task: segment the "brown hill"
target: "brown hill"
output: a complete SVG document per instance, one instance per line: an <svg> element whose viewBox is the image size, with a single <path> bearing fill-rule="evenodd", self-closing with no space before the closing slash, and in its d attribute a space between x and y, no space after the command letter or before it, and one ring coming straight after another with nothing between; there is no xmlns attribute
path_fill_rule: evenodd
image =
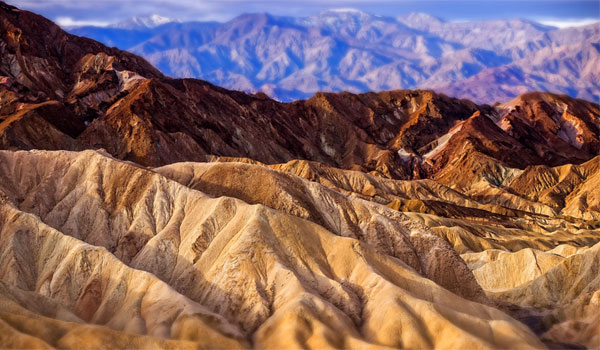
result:
<svg viewBox="0 0 600 350"><path fill-rule="evenodd" d="M579 163L600 154L600 110L599 105L582 100L573 99L564 95L557 95L545 93L529 93L520 96L509 102L499 106L501 118L497 123L507 133L537 153L537 155L544 159L544 164L552 166L564 164L566 160L571 163Z"/></svg>
<svg viewBox="0 0 600 350"><path fill-rule="evenodd" d="M48 122L32 124L23 120L30 132L38 132L42 134L16 135L24 144L49 141L38 139L43 138L45 129L55 129L70 137L75 137L82 132L92 119L103 113L110 103L137 81L137 77L159 78L163 75L143 59L132 54L112 48L108 48L95 41L68 34L50 21L42 17L0 2L0 51L2 58L0 65L0 109L5 120L12 115L12 127L22 122L14 119L29 119L28 115L20 115L19 111L43 108L38 114Z"/></svg>
<svg viewBox="0 0 600 350"><path fill-rule="evenodd" d="M107 48L91 40L70 35L40 16L3 4L0 8L3 34L0 38L4 59L0 64L0 147L7 149L68 149L103 148L116 157L148 166L157 166L182 161L198 161L205 155L245 157L266 163L279 163L297 159L314 160L334 167L364 171L390 178L404 179L436 176L452 160L471 151L487 155L510 167L544 164L552 166L568 163L581 163L598 154L598 104L547 94L529 94L496 109L426 91L397 91L361 94L317 94L309 100L285 104L271 100L262 95L251 95L219 88L198 80L176 80L165 78L141 58L119 50Z"/></svg>

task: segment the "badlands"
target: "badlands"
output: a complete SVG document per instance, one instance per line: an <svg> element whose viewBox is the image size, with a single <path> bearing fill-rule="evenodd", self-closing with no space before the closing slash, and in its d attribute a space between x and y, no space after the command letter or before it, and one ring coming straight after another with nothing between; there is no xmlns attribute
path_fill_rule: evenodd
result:
<svg viewBox="0 0 600 350"><path fill-rule="evenodd" d="M168 78L138 56L65 32L49 20L0 2L0 348L25 349L293 349L575 349L600 347L600 105L552 93L531 92L492 107L423 90L403 90L355 95L319 93L307 100L281 103L264 96L223 89L199 80Z"/></svg>

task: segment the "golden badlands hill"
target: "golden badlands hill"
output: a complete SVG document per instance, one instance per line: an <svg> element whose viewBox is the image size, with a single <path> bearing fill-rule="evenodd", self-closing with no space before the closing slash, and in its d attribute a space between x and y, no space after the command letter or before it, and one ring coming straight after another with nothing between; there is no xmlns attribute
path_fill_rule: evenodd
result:
<svg viewBox="0 0 600 350"><path fill-rule="evenodd" d="M359 172L342 170L304 161L268 166L245 159L211 158L212 163L181 163L158 168L156 171L185 185L215 196L232 196L250 203L257 203L320 223L334 231L356 232L355 206L345 202L359 200L384 204L390 208L403 211L405 215L445 240L462 256L472 270L477 281L494 305L531 326L546 341L565 348L570 343L591 347L599 346L600 323L598 316L600 289L598 282L600 238L600 223L597 219L599 204L600 156L579 166L570 165L553 168L535 166L523 170L503 168L497 173L483 173L481 178L474 177L471 186L458 191L432 180L404 181L386 179ZM338 204L331 208L332 199L323 204L309 197L317 183L335 191ZM433 279L440 285L460 295L466 295L447 279ZM498 174L512 174L501 191L496 185ZM321 213L341 212L342 220L332 220ZM577 210L569 210L573 203L577 203ZM551 175L539 176L540 171ZM371 241L376 247L381 243Z"/></svg>
<svg viewBox="0 0 600 350"><path fill-rule="evenodd" d="M440 348L539 348L544 346L528 328L492 306L462 259L444 241L398 211L367 201L346 197L320 185L296 178L308 189L305 199L322 208L333 228L259 204L249 204L235 198L223 196L216 198L182 185L159 174L91 151L81 152L0 152L2 239L1 257L3 346L89 348L111 344L118 347L213 348L257 347L276 348L356 348L375 347ZM276 187L270 194L258 192L258 196L277 197ZM440 284L454 289L455 293L442 288ZM347 205L344 211L332 210Z"/></svg>
<svg viewBox="0 0 600 350"><path fill-rule="evenodd" d="M317 94L308 100L282 104L264 96L226 90L195 79L168 79L141 58L65 32L46 18L0 3L0 348L138 349L335 348L479 349L600 347L600 287L598 277L600 255L600 105L551 93L530 93L496 106L479 105L428 91L395 91L361 94Z"/></svg>
<svg viewBox="0 0 600 350"><path fill-rule="evenodd" d="M415 348L544 348L535 333L513 317L538 317L544 342L596 345L597 268L598 245L586 250L598 236L598 230L567 226L554 232L498 227L497 234L513 231L513 239L538 248L511 249L511 241L496 241L493 235L478 237L482 225L477 218L448 218L416 212L404 214L367 197L383 187L397 185L427 198L423 183L433 188L432 180L406 181L387 180L356 172L314 166L313 182L289 173L295 170L308 175L309 162L271 166L238 162L180 163L150 171L97 152L4 151L0 153L1 229L1 313L4 347L88 347L216 348L256 347L275 348L357 348L374 347ZM448 242L453 228L430 227L424 217L460 222L467 234L500 246L508 242L507 249L476 249L460 257ZM334 191L333 180L357 192ZM544 247L570 240L570 244L543 251ZM447 198L462 196L447 187ZM588 337L576 332L583 327L588 330ZM364 180L374 180L370 191ZM476 201L462 198L474 208Z"/></svg>

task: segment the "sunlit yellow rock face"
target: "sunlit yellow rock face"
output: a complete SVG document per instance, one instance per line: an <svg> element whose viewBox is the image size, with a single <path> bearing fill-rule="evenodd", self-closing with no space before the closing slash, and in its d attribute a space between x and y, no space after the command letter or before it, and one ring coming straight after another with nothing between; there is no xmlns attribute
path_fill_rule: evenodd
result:
<svg viewBox="0 0 600 350"><path fill-rule="evenodd" d="M438 218L440 206L423 206L435 214L404 213L376 201L397 200L407 192L427 203L427 196L444 196L471 208L489 208L465 195L428 180L411 182L386 180L355 172L320 167L312 182L291 173L308 174L308 162L276 166L234 162L183 163L150 170L95 152L0 151L1 231L0 308L3 331L2 344L8 347L55 347L78 348L83 344L167 348L328 348L402 347L413 348L539 348L545 346L527 327L498 309L504 302L553 310L544 341L594 344L594 336L573 336L573 322L586 325L594 335L596 321L591 311L597 303L597 276L593 276L597 249L564 245L548 251L527 248L513 252L508 249L483 249L460 256L451 248L446 230L429 226L428 217L462 223L469 235L478 233L470 218ZM557 286L590 275L585 285L569 293ZM586 271L572 268L577 259L585 259ZM521 230L521 240L533 233Z"/></svg>
<svg viewBox="0 0 600 350"><path fill-rule="evenodd" d="M524 170L504 169L499 173L512 174L506 184L514 189L509 193L490 183L489 175L458 191L432 180L402 181L384 179L359 172L340 170L312 162L299 161L269 166L243 159L213 158L211 163L180 163L159 168L154 170L189 187L216 196L232 196L250 203L256 203L316 222L339 234L360 232L361 218L374 216L358 214L359 209L381 202L392 209L404 211L406 225L413 226L418 224L451 244L458 250L491 301L518 318L537 317L540 324L534 327L545 342L571 343L594 347L597 343L598 319L592 311L598 305L597 252L600 233L594 220L587 220L576 212L570 217L563 208L572 202L584 203L593 209L582 211L590 215L597 206L595 181L600 157L579 166L565 166L545 169L550 173L563 174L552 180L535 180L535 168ZM437 283L461 295L465 291L449 280L429 275ZM342 220L332 220L321 213L339 212ZM505 191L507 195L494 197L481 195L493 191ZM543 185L518 185L525 181L545 181ZM366 236L375 246L386 247L385 243ZM565 285L578 285L568 293ZM579 174L574 181L566 182L573 174ZM391 217L388 210L379 212L385 217ZM555 193L541 197L534 193ZM329 198L324 203L318 198ZM592 188L593 196L586 194ZM313 195L317 192L327 195Z"/></svg>
<svg viewBox="0 0 600 350"><path fill-rule="evenodd" d="M92 151L80 152L0 152L1 228L1 313L4 347L45 346L76 348L113 343L115 347L214 348L264 347L269 348L354 348L377 347L437 348L504 348L517 345L522 348L544 347L527 327L491 306L465 264L446 242L395 210L374 203L350 197L293 176L296 183L291 187L277 178L282 174L263 167L256 171L269 171L281 188L247 188L247 193L276 207L281 189L305 193L297 199L311 204L325 216L320 225L309 214L291 215L292 205L275 209L226 196L215 198L158 174ZM240 170L241 163L231 163L231 169L219 169L224 179Z"/></svg>
<svg viewBox="0 0 600 350"><path fill-rule="evenodd" d="M571 246L563 245L549 251L543 252L528 248L513 253L489 250L484 252L463 254L463 258L474 268L474 274L480 284L492 298L534 309L544 311L544 322L549 329L542 335L542 339L580 344L594 349L600 345L600 316L598 312L600 305L600 242L590 248L576 249Z"/></svg>

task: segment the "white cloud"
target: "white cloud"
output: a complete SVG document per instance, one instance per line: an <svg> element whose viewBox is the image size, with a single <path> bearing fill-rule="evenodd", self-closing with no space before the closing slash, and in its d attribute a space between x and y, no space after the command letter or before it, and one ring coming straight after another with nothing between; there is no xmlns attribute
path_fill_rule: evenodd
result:
<svg viewBox="0 0 600 350"><path fill-rule="evenodd" d="M374 14L390 15L396 12L428 12L422 8L417 8L418 2L413 0L221 0L4 0L18 7L30 10L56 20L61 26L102 25L119 22L135 16L146 16L155 13L166 17L179 18L185 21L193 20L204 21L226 21L242 13L268 12L277 15L286 15L307 16L330 8L345 7L354 8ZM530 13L524 17L541 23L561 28L584 25L600 21L600 17L592 18L597 10L592 6L585 6L591 9L587 18L577 18L580 14L572 15L560 12L551 5L556 0L535 0L548 5L549 10ZM431 13L436 16L440 16L451 21L459 22L463 19L473 20L481 18L471 13L473 18L464 18L459 8L455 10L446 6L449 14ZM504 13L506 19L522 16L522 11L514 14ZM491 8L503 0L486 0ZM453 0L435 0L434 2L451 4ZM390 10L386 11L386 4L390 5ZM512 0L514 4L519 0Z"/></svg>
<svg viewBox="0 0 600 350"><path fill-rule="evenodd" d="M62 27L67 27L92 26L97 26L102 27L107 26L110 24L109 22L93 20L74 20L73 18L69 17L58 17L55 19L55 23Z"/></svg>
<svg viewBox="0 0 600 350"><path fill-rule="evenodd" d="M542 19L536 20L540 23L545 25L552 26L560 28L574 27L586 25L595 23L600 22L600 18L585 18L581 19Z"/></svg>
<svg viewBox="0 0 600 350"><path fill-rule="evenodd" d="M333 8L328 11L340 13L358 13L363 12L359 10L354 8Z"/></svg>

